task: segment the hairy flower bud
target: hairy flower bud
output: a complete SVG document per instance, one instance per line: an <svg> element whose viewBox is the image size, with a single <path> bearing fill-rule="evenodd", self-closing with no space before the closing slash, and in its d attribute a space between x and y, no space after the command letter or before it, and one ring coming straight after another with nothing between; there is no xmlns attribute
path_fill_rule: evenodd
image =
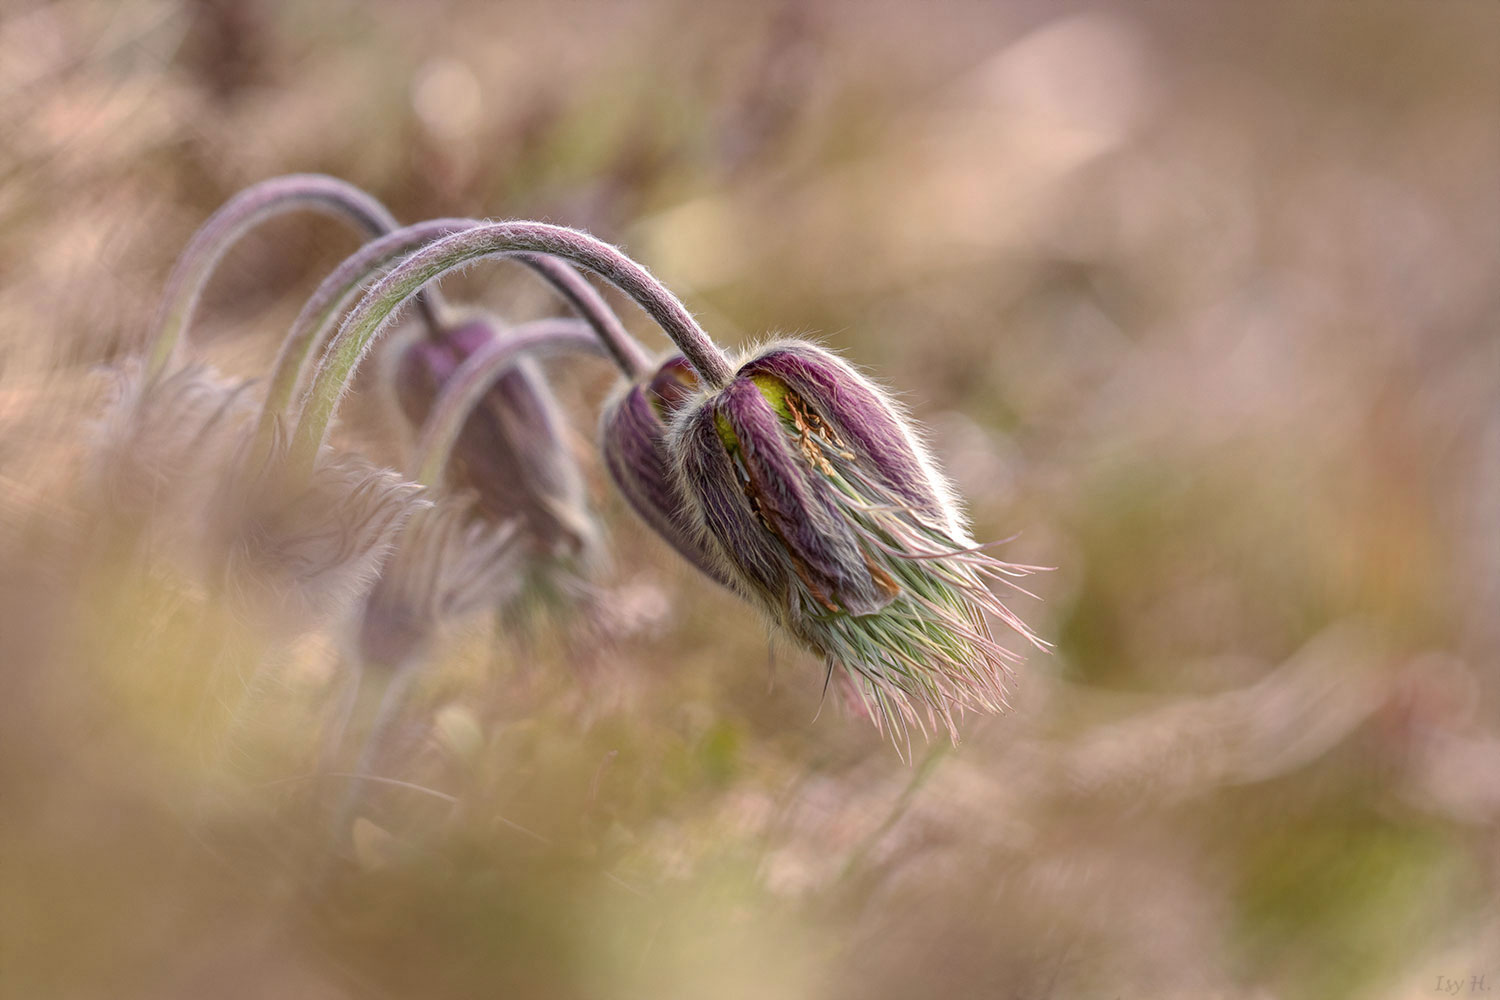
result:
<svg viewBox="0 0 1500 1000"><path fill-rule="evenodd" d="M645 383L632 383L605 407L601 421L601 448L611 477L633 510L686 560L723 586L732 587L730 579L718 564L716 553L705 547L695 529L676 480L666 441L668 421L698 390L698 378L681 355L669 357Z"/></svg>
<svg viewBox="0 0 1500 1000"><path fill-rule="evenodd" d="M515 521L497 525L470 517L471 498L446 496L410 516L386 555L374 584L365 596L354 634L355 659L341 702L324 739L324 761L330 765L337 760L351 726L362 745L352 769L355 774L371 774L380 770L380 757L392 735L414 681L431 654L432 645L445 627L503 601L516 584ZM358 782L347 787L334 818L334 831L346 836L367 791Z"/></svg>
<svg viewBox="0 0 1500 1000"><path fill-rule="evenodd" d="M285 475L286 439L279 435L265 461L258 468L231 462L231 471L220 478L209 506L202 547L210 577L217 580L236 605L289 633L341 616L368 587L408 518L430 506L422 487L359 456L325 446L309 478L301 480ZM241 456L249 450L249 434L241 444Z"/></svg>
<svg viewBox="0 0 1500 1000"><path fill-rule="evenodd" d="M98 511L116 523L141 528L177 541L196 541L194 532L216 482L236 449L238 429L252 409L248 381L232 382L205 365L187 364L151 382L138 361L128 362L113 373L113 392L101 418L95 425L87 469L87 491Z"/></svg>
<svg viewBox="0 0 1500 1000"><path fill-rule="evenodd" d="M903 731L921 703L927 719L954 732L955 715L966 709L995 712L1005 705L1005 681L1016 655L993 641L988 618L997 617L1034 642L1027 627L990 591L987 581L1009 582L1033 569L1000 562L972 545L953 496L905 417L883 392L831 353L806 342L773 343L743 363L723 390L699 394L682 404L670 425L666 448L674 458L674 480L685 502L683 517L737 591L762 606L787 631L857 683L877 722Z"/></svg>
<svg viewBox="0 0 1500 1000"><path fill-rule="evenodd" d="M453 450L449 476L455 489L473 491L477 511L494 525L515 520L519 553L533 567L586 566L597 560L600 542L581 473L566 442L560 408L536 362L524 357L495 381L463 426ZM465 360L501 334L492 320L475 316L443 330L439 337L408 344L397 363L395 380L397 401L411 426L420 428L448 380Z"/></svg>
<svg viewBox="0 0 1500 1000"><path fill-rule="evenodd" d="M366 595L356 640L361 661L397 669L419 659L442 627L504 600L506 590L514 585L515 522L496 525L468 518L468 499L446 498L412 516L387 556L371 591Z"/></svg>

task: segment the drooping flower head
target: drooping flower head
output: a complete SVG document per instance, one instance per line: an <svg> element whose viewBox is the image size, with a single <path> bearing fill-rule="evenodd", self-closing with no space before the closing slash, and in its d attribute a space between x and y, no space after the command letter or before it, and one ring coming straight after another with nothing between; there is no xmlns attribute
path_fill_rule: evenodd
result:
<svg viewBox="0 0 1500 1000"><path fill-rule="evenodd" d="M781 342L764 348L745 360L722 390L697 392L677 405L665 439L682 505L671 517L673 526L685 525L735 589L765 609L784 629L856 682L875 721L903 734L908 724L940 723L954 735L956 716L966 710L994 712L1005 707L1005 683L1017 655L994 641L989 619L997 618L1034 643L1034 635L989 588L991 583L1010 583L1034 569L1001 562L974 545L951 491L906 418L884 392L836 356L807 342Z"/></svg>
<svg viewBox="0 0 1500 1000"><path fill-rule="evenodd" d="M252 410L248 381L229 379L202 362L187 360L192 323L200 299L224 256L241 237L264 222L292 212L310 211L334 217L372 238L395 227L395 220L380 202L363 190L331 176L303 174L271 178L240 191L199 227L179 257L166 283L145 355L119 367L115 394L98 425L88 471L90 493L111 521L179 541L222 540L229 520L215 517L221 483L241 444L240 426ZM425 311L436 307L430 294L421 302ZM229 496L237 510L244 508L243 497Z"/></svg>
<svg viewBox="0 0 1500 1000"><path fill-rule="evenodd" d="M552 588L592 566L598 560L602 541L588 502L583 476L566 440L564 422L556 399L535 360L522 357L498 377L469 415L454 445L448 475L453 488L474 493L476 513L493 524L516 522L516 549L531 584ZM397 400L405 417L414 428L422 426L444 388L463 363L502 334L494 320L472 315L406 347L397 361L395 380Z"/></svg>
<svg viewBox="0 0 1500 1000"><path fill-rule="evenodd" d="M422 487L357 455L325 446L306 479L285 475L286 438L279 434L261 465L243 463L253 441L247 432L228 474L221 476L211 500L201 546L211 580L217 580L235 605L290 633L340 615L368 588L408 518L430 506Z"/></svg>
<svg viewBox="0 0 1500 1000"><path fill-rule="evenodd" d="M151 382L139 361L130 361L114 372L111 396L100 419L95 423L85 486L99 512L119 524L144 528L180 541L191 540L191 528L206 505L217 475L234 452L237 431L251 410L250 382L227 380L205 365L187 363Z"/></svg>
<svg viewBox="0 0 1500 1000"><path fill-rule="evenodd" d="M427 284L478 259L517 254L549 254L596 272L633 298L666 332L703 382L671 417L665 441L682 507L659 508L665 517L688 525L699 547L735 589L762 605L788 631L863 686L867 701L894 730L926 717L951 729L964 708L995 710L1003 705L1007 663L1016 657L992 639L989 617L998 617L1029 637L1024 625L991 593L988 583L1024 575L1030 568L1001 563L972 545L950 491L892 401L837 358L806 343L775 344L736 369L676 297L639 264L588 234L544 223L513 220L477 224L417 250L372 285L323 354L292 435L289 466L301 476L314 465L350 377L400 305ZM653 507L650 493L643 490L632 502ZM631 378L639 376L632 360L622 357Z"/></svg>
<svg viewBox="0 0 1500 1000"><path fill-rule="evenodd" d="M339 760L351 732L358 739L358 752L350 761L354 775L380 772L381 758L395 732L415 680L431 657L433 645L444 629L499 603L515 585L515 522L496 525L469 516L470 497L441 496L433 504L412 514L385 555L377 577L362 601L353 634L353 659L342 696L324 736L323 760L328 770ZM333 815L333 832L342 839L351 834L353 821L368 792L361 781L348 784Z"/></svg>
<svg viewBox="0 0 1500 1000"><path fill-rule="evenodd" d="M601 448L610 476L635 513L692 565L724 586L734 588L729 576L721 567L715 552L699 534L677 481L667 441L668 425L680 408L698 392L700 383L692 367L679 355L672 355L659 365L650 379L629 383L604 408L600 428Z"/></svg>
<svg viewBox="0 0 1500 1000"><path fill-rule="evenodd" d="M515 585L514 521L495 525L469 517L469 498L445 497L411 517L385 559L374 585L365 597L356 639L361 662L398 670L420 659L442 627L500 602Z"/></svg>

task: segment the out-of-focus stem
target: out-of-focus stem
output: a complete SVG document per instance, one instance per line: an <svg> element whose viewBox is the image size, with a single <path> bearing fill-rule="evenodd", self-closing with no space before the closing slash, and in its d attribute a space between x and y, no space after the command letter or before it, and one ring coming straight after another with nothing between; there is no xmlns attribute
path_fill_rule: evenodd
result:
<svg viewBox="0 0 1500 1000"><path fill-rule="evenodd" d="M347 676L340 678L341 683L333 713L322 736L317 769L320 774L328 773L337 769L346 733L355 712L362 681L362 667L357 663L341 664Z"/></svg>
<svg viewBox="0 0 1500 1000"><path fill-rule="evenodd" d="M337 316L370 278L401 257L435 240L478 224L476 219L439 219L416 224L390 232L364 245L327 276L304 305L283 342L275 362L259 420L253 461L263 460L270 446L276 420L287 412L307 378L311 360L319 357ZM433 317L434 326L441 323L441 318Z"/></svg>
<svg viewBox="0 0 1500 1000"><path fill-rule="evenodd" d="M557 318L533 321L510 328L468 358L447 381L424 422L412 458L409 473L416 481L425 485L439 485L453 448L471 412L494 383L525 352L543 350L568 350L600 352L602 345L589 325L572 319Z"/></svg>
<svg viewBox="0 0 1500 1000"><path fill-rule="evenodd" d="M278 177L255 184L234 196L199 228L173 266L154 325L155 336L147 355L146 377L157 378L180 353L192 317L203 290L223 256L245 234L267 219L299 210L309 210L340 218L370 237L395 229L398 223L384 205L358 187L326 175L300 174ZM418 304L430 321L433 306L425 297Z"/></svg>
<svg viewBox="0 0 1500 1000"><path fill-rule="evenodd" d="M309 474L341 397L355 369L396 311L429 282L478 259L520 253L542 253L560 257L601 275L633 298L664 329L709 388L726 386L733 373L727 359L676 297L645 269L612 246L582 232L548 224L525 221L488 223L444 238L412 254L375 285L346 320L324 355L292 438L289 470L295 478Z"/></svg>
<svg viewBox="0 0 1500 1000"><path fill-rule="evenodd" d="M353 774L360 777L375 774L393 725L398 719L421 666L420 661L394 665L360 663L357 668L359 675L354 703L350 710L353 732L365 734L358 755L351 768ZM333 814L332 833L336 843L346 844L358 809L363 799L364 780L350 780ZM350 727L351 719L345 718L345 725Z"/></svg>
<svg viewBox="0 0 1500 1000"><path fill-rule="evenodd" d="M545 279L594 329L604 347L625 376L633 381L645 375L651 366L652 357L628 331L597 289L571 265L557 258L540 254L520 254L518 259Z"/></svg>

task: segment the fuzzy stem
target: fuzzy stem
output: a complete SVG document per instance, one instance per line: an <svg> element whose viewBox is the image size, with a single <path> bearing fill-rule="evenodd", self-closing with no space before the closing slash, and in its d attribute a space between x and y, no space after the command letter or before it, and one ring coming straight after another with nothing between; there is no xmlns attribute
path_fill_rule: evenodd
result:
<svg viewBox="0 0 1500 1000"><path fill-rule="evenodd" d="M628 331L597 289L571 265L560 259L542 254L521 254L517 258L549 283L595 331L604 347L625 376L633 381L643 377L651 367L652 357Z"/></svg>
<svg viewBox="0 0 1500 1000"><path fill-rule="evenodd" d="M293 400L300 399L313 366L309 362L321 355L339 314L373 276L399 258L435 240L483 224L477 219L450 218L427 221L399 229L369 242L345 260L320 285L301 310L279 352L258 422L254 456L263 460L271 445L277 420L292 411ZM627 377L639 378L648 370L652 357L626 329L600 293L573 266L549 256L522 254L517 258L536 272L589 323L606 350ZM440 329L448 321L444 318L434 318L429 328ZM436 292L429 287L424 294Z"/></svg>
<svg viewBox="0 0 1500 1000"><path fill-rule="evenodd" d="M323 734L318 760L317 773L325 774L336 770L339 764L339 755L343 747L345 734L354 715L360 691L363 669L358 663L342 664L347 675L343 677L332 715Z"/></svg>
<svg viewBox="0 0 1500 1000"><path fill-rule="evenodd" d="M333 321L364 284L375 274L395 260L428 243L479 224L475 219L440 219L420 223L390 232L366 244L342 262L319 286L303 307L293 324L277 356L257 427L255 455L262 458L269 448L277 419L287 412L307 378L310 360L318 357L333 326ZM434 318L433 328L440 328L442 321Z"/></svg>
<svg viewBox="0 0 1500 1000"><path fill-rule="evenodd" d="M293 436L290 459L293 476L309 475L342 395L356 367L400 306L429 282L479 259L523 252L552 254L599 274L634 298L662 327L710 388L722 388L733 374L727 358L698 325L679 300L641 266L615 248L582 232L548 224L525 221L507 221L484 225L444 238L411 255L376 284L348 317L324 355Z"/></svg>
<svg viewBox="0 0 1500 1000"><path fill-rule="evenodd" d="M453 448L471 412L494 383L526 352L546 348L599 352L601 344L589 326L576 320L555 318L528 322L509 329L470 356L449 378L423 424L417 445L412 454L411 474L416 481L425 485L439 485Z"/></svg>
<svg viewBox="0 0 1500 1000"><path fill-rule="evenodd" d="M154 323L155 337L147 356L146 375L153 379L161 374L178 355L198 301L218 263L238 239L265 220L299 210L309 210L340 218L371 237L396 229L397 221L377 199L351 184L326 175L300 174L273 178L254 185L234 196L199 228L175 263ZM430 319L431 305L424 300L420 306Z"/></svg>
<svg viewBox="0 0 1500 1000"><path fill-rule="evenodd" d="M350 769L357 776L375 775L395 723L399 718L421 667L420 661L393 665L360 663L357 668L360 676L351 722L347 719L345 732L363 736L358 753ZM363 799L364 785L363 781L350 781L334 812L331 832L339 845L347 847L353 822Z"/></svg>

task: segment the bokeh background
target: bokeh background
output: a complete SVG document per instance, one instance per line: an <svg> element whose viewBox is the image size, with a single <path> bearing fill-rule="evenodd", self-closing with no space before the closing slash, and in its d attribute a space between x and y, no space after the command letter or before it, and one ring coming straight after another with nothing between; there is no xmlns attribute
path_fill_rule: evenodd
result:
<svg viewBox="0 0 1500 1000"><path fill-rule="evenodd" d="M1500 4L1482 0L1081 3L356 2L11 0L0 11L0 995L11 997L1409 998L1500 986ZM193 229L240 186L287 171L328 171L371 189L407 221L441 214L534 217L588 228L652 266L727 345L778 332L816 334L901 393L967 500L982 539L1013 536L1004 557L1056 567L1013 605L1056 650L1028 656L1009 716L968 719L960 747L920 746L907 764L865 722L821 705L822 670L648 536L608 488L590 444L609 373L589 362L553 366L615 555L589 618L455 634L423 681L405 756L357 839L357 858L332 886L307 887L319 784L306 778L341 648L336 626L273 654L178 566L124 569L90 550L77 469L113 365L142 349L165 274ZM302 298L355 242L330 223L302 216L266 225L231 254L205 302L197 343L225 371L262 372ZM524 274L494 263L444 287L516 320L557 310ZM369 376L345 425L382 456L380 389ZM651 345L662 339L623 302L620 311Z"/></svg>

